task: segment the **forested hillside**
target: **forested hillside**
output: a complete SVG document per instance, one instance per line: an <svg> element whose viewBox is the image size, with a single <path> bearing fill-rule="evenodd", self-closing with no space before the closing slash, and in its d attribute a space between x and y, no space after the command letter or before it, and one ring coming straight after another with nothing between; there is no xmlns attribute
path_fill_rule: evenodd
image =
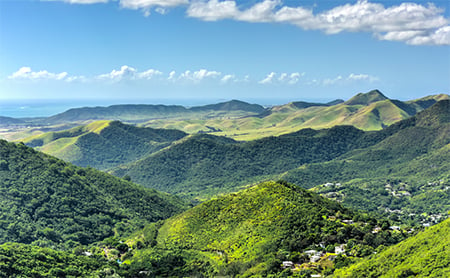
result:
<svg viewBox="0 0 450 278"><path fill-rule="evenodd" d="M445 221L429 228L413 237L409 238L404 241L381 252L359 262L347 268L337 271L333 277L381 277L385 278L392 277L450 277L450 218Z"/></svg>
<svg viewBox="0 0 450 278"><path fill-rule="evenodd" d="M277 137L270 137L248 142L237 142L227 138L208 135L195 135L180 141L169 148L165 149L135 163L121 167L113 171L114 175L123 176L128 175L134 181L145 186L172 193L183 195L189 198L212 196L218 193L228 192L238 189L247 184L256 181L281 173L307 163L329 161L353 149L371 145L381 140L384 136L374 136L366 134L362 131L350 126L338 126L330 129L317 131L310 129L305 129L298 132Z"/></svg>
<svg viewBox="0 0 450 278"><path fill-rule="evenodd" d="M253 275L265 277L284 271L285 274L302 273L303 266L308 270L304 273L330 272L334 268L333 262L328 260L328 256L335 252L335 246L346 246L347 252L353 256L361 256L372 253L379 245L390 245L404 238L404 236L389 229L389 223L383 220L377 220L366 215L353 212L332 201L285 182L266 182L242 191L205 202L179 215L157 224L150 225L126 243L135 248L131 255L124 255L124 264L129 264L130 274L147 271L161 277L203 275L208 277L221 276L234 276L240 274L246 277ZM304 251L315 249L317 254L322 252L322 263L309 263L310 259ZM282 261L291 261L293 267L282 268ZM371 231L377 227L377 234Z"/></svg>
<svg viewBox="0 0 450 278"><path fill-rule="evenodd" d="M396 211L395 215L405 220L409 219L422 218L418 215L425 212L429 214L441 215L450 209L450 166L449 162L450 140L450 100L445 100L438 103L414 117L393 125L378 133L392 134L384 140L370 147L351 151L338 159L325 163L319 163L309 164L283 174L282 178L308 188L318 185L332 184L328 186L318 187L319 192L341 201L349 207L386 212Z"/></svg>
<svg viewBox="0 0 450 278"><path fill-rule="evenodd" d="M61 248L71 248L79 244L89 244L114 235L124 235L139 228L148 223L167 218L183 210L185 206L178 198L136 185L128 181L111 176L92 168L79 168L55 158L36 151L22 144L15 144L0 140L0 244L8 241Z"/></svg>
<svg viewBox="0 0 450 278"><path fill-rule="evenodd" d="M97 121L86 125L79 126L66 131L52 132L28 138L22 141L27 145L76 165L85 167L90 166L102 170L110 168L137 160L169 145L174 141L181 139L188 134L181 131L165 129L141 128L115 121Z"/></svg>

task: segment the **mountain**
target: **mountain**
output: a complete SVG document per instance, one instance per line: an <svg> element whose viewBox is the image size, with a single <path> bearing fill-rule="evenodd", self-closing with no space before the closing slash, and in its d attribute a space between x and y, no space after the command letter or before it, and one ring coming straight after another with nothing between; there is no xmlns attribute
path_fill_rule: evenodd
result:
<svg viewBox="0 0 450 278"><path fill-rule="evenodd" d="M333 277L450 277L450 218L441 223L431 227L413 237L407 239L394 246L389 247L385 250L346 268L342 269L336 271Z"/></svg>
<svg viewBox="0 0 450 278"><path fill-rule="evenodd" d="M139 105L135 104L121 105L114 105L106 107L92 107L74 108L53 116L46 118L43 122L53 124L67 122L79 122L97 120L116 120L130 122L141 122L153 119L162 119L182 117L201 117L216 112L239 112L245 115L260 113L265 110L262 106L255 104L251 104L241 101L233 100L231 101L209 105L186 108L186 107L178 105Z"/></svg>
<svg viewBox="0 0 450 278"><path fill-rule="evenodd" d="M79 244L89 244L114 235L126 234L148 223L167 218L183 210L185 206L178 198L136 185L128 181L114 177L94 169L77 167L53 157L36 151L20 143L14 144L0 139L0 244L9 241L21 243L29 243L41 246L54 246L60 248L71 248Z"/></svg>
<svg viewBox="0 0 450 278"><path fill-rule="evenodd" d="M449 99L449 95L441 94L404 102L388 98L378 90L374 90L367 93L360 93L345 102L338 100L323 104L298 101L272 107L256 115L249 115L241 117L224 117L177 119L152 120L143 124L148 127L171 128L176 128L192 134L200 131L228 137L238 140L250 140L259 139L263 137L280 135L297 131L304 128L330 128L337 125L351 125L364 130L380 130L398 121L408 118L429 107L440 100Z"/></svg>
<svg viewBox="0 0 450 278"><path fill-rule="evenodd" d="M164 129L143 128L127 125L117 121L97 121L86 125L80 126L64 131L44 133L44 134L27 138L23 142L27 145L54 156L79 166L90 166L102 170L114 167L118 165L138 160L143 157L151 153L168 146L174 141L181 139L188 134L181 131Z"/></svg>
<svg viewBox="0 0 450 278"><path fill-rule="evenodd" d="M325 130L319 130L305 129L297 132L276 137L270 137L248 142L237 142L228 138L202 134L187 137L168 147L136 162L114 169L111 173L118 176L130 176L132 180L147 187L171 193L183 195L189 199L210 197L220 193L233 191L253 182L273 176L295 168L306 163L329 161L353 149L376 143L382 137L373 139L362 131L350 126L338 126Z"/></svg>
<svg viewBox="0 0 450 278"><path fill-rule="evenodd" d="M132 255L124 255L132 275L141 271L152 271L153 275L164 277L173 276L201 276L205 275L209 277L242 275L247 278L252 275L266 277L283 271L282 261L290 261L298 265L310 260L303 252L309 249L323 250L328 249L334 251L334 247L349 243L357 250L367 249L370 254L380 244L389 245L397 241L389 229L389 224L354 212L343 207L339 204L293 185L282 182L265 182L239 192L219 197L201 204L183 213L158 224L148 226L126 242L132 249ZM324 268L331 268L333 264L330 260L327 265L309 264L309 268L319 271ZM385 227L375 234L370 233L376 226ZM350 225L343 223L349 219L356 219ZM289 268L285 274L292 272Z"/></svg>
<svg viewBox="0 0 450 278"><path fill-rule="evenodd" d="M231 100L231 101L208 105L194 107L188 108L190 111L201 112L212 110L215 111L244 111L248 112L261 113L265 111L266 110L263 106L256 104L250 104L242 101L236 100Z"/></svg>
<svg viewBox="0 0 450 278"><path fill-rule="evenodd" d="M374 90L367 93L359 93L344 103L347 105L366 105L366 106L372 103L385 100L389 99L378 90Z"/></svg>
<svg viewBox="0 0 450 278"><path fill-rule="evenodd" d="M318 191L327 196L333 196L349 207L384 212L396 211L395 216L405 220L416 218L425 223L429 223L431 218L441 217L443 213L450 210L450 169L449 165L450 149L450 100L442 100L411 118L401 121L375 133L375 137L380 136L385 137L374 145L350 151L337 159L324 163L316 163L304 165L296 169L284 173L281 177L290 182L296 183L308 188L329 183L337 183L341 186L319 187ZM429 215L421 216L425 211Z"/></svg>
<svg viewBox="0 0 450 278"><path fill-rule="evenodd" d="M25 123L24 121L19 119L8 117L0 116L0 126L6 126L10 125L21 124Z"/></svg>

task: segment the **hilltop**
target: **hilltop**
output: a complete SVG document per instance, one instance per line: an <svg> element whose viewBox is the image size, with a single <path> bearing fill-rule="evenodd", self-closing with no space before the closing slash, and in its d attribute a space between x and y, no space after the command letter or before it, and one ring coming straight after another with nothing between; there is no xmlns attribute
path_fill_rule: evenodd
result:
<svg viewBox="0 0 450 278"><path fill-rule="evenodd" d="M150 270L157 276L183 275L232 276L240 274L246 277L253 275L266 276L284 271L281 261L291 261L298 265L310 260L303 252L309 249L326 250L334 250L335 246L350 243L354 251L365 249L373 251L379 244L390 245L403 237L394 237L386 224L364 215L356 213L343 207L339 204L293 185L282 182L265 182L242 191L210 200L161 223L149 226L126 242L132 247L139 246L131 255L125 255L131 274ZM332 261L328 265L317 268L310 266L315 271L332 268ZM370 233L375 226L384 227L376 234ZM355 219L355 223L350 225L343 223L349 219ZM371 234L371 240L368 241L367 233ZM292 273L289 268L286 273ZM327 248L320 247L321 244Z"/></svg>
<svg viewBox="0 0 450 278"><path fill-rule="evenodd" d="M281 177L291 182L301 184L307 188L322 185L315 189L326 196L339 200L344 204L350 207L369 210L376 210L381 213L387 212L406 221L416 218L428 223L435 221L450 209L450 193L448 189L450 185L449 155L450 147L450 100L442 100L413 117L395 124L373 135L385 137L370 147L353 150L338 158L329 162L308 164L284 173ZM322 186L330 182L334 186ZM420 216L424 211L429 214Z"/></svg>
<svg viewBox="0 0 450 278"><path fill-rule="evenodd" d="M336 271L333 277L425 277L450 277L450 218L443 222L427 229L413 237L407 239L394 246L392 246L383 251L346 268Z"/></svg>
<svg viewBox="0 0 450 278"><path fill-rule="evenodd" d="M175 128L191 133L200 131L233 138L237 140L252 140L270 136L291 133L304 128L330 128L337 125L352 125L363 130L380 130L401 120L406 119L427 108L440 100L449 99L448 95L443 94L430 96L405 102L388 98L378 90L374 90L367 93L359 93L347 101L337 100L327 103L313 103L297 101L269 108L257 115L251 115L235 118L217 118L203 119L199 118L179 119L151 120L143 124L148 127Z"/></svg>
<svg viewBox="0 0 450 278"><path fill-rule="evenodd" d="M71 248L80 244L89 244L115 235L124 235L148 223L167 218L185 209L184 203L177 198L151 189L147 189L122 179L117 178L91 168L80 168L45 154L36 151L22 144L15 144L0 140L0 226L0 244L9 241L21 243L29 243L41 246L51 246L61 248Z"/></svg>
<svg viewBox="0 0 450 278"><path fill-rule="evenodd" d="M90 166L102 170L110 168L126 163L138 160L169 145L174 141L178 140L188 135L182 131L165 129L141 128L115 121L96 121L87 125L83 125L64 131L44 133L45 134L30 137L22 140L25 144L45 153L50 154L79 166Z"/></svg>

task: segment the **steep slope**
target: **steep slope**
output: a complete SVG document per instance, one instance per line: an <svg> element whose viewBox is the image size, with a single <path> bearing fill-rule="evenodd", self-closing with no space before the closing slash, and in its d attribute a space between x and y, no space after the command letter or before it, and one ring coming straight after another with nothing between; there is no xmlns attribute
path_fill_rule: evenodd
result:
<svg viewBox="0 0 450 278"><path fill-rule="evenodd" d="M126 262L135 273L147 270L164 277L174 275L188 276L193 275L192 271L196 271L197 275L218 276L233 276L242 273L246 277L253 275L265 277L283 270L281 266L283 260L290 260L299 264L306 259L302 253L309 248L321 250L320 243L331 248L351 241L352 245L371 250L381 244L391 244L401 238L395 239L388 228L388 224L376 234L371 233L373 227L379 224L377 220L360 215L342 207L339 203L328 200L296 186L281 182L266 182L242 191L205 202L183 213L158 224L146 227L143 231L127 242L130 246L142 246ZM348 225L341 222L354 217L362 220ZM160 267L170 263L172 267L168 269ZM368 241L367 232L373 240ZM332 267L331 261L327 268Z"/></svg>
<svg viewBox="0 0 450 278"><path fill-rule="evenodd" d="M243 142L239 143L230 139L209 135L195 135L135 163L120 168L113 171L114 175L123 176L128 175L136 182L148 187L171 193L182 194L189 198L213 196L218 193L233 191L245 185L294 168L306 163L327 161L335 158L353 149L375 143L360 130L349 126L338 126L327 130L318 131L307 128L298 132L277 137L270 137L249 142Z"/></svg>
<svg viewBox="0 0 450 278"><path fill-rule="evenodd" d="M429 228L413 237L409 238L395 246L390 247L378 254L373 255L369 258L362 261L347 268L336 271L333 277L433 277L450 277L450 218L445 221Z"/></svg>
<svg viewBox="0 0 450 278"><path fill-rule="evenodd" d="M319 188L319 192L336 197L348 206L363 209L385 211L398 211L397 217L407 219L410 214L417 215L409 218L421 218L420 214L424 213L440 215L450 210L450 193L448 189L450 185L450 100L442 100L412 118L402 121L374 134L374 136L386 136L382 141L368 148L351 151L338 159L326 163L305 165L295 170L289 171L282 176L283 179L309 187L330 183L340 183L340 187L325 187ZM434 202L426 202L427 199Z"/></svg>
<svg viewBox="0 0 450 278"><path fill-rule="evenodd" d="M344 103L348 105L368 105L372 103L385 100L389 99L378 90L374 90L367 93L359 93Z"/></svg>
<svg viewBox="0 0 450 278"><path fill-rule="evenodd" d="M142 128L124 124L120 122L102 121L97 121L86 125L77 127L69 130L57 132L51 132L21 140L27 145L54 156L79 166L90 166L102 170L114 167L118 165L134 161L165 147L187 135L186 133L177 130Z"/></svg>
<svg viewBox="0 0 450 278"><path fill-rule="evenodd" d="M36 151L22 144L14 144L0 139L0 244L9 241L34 244L44 246L71 247L78 244L88 244L116 234L123 234L138 228L147 223L167 218L183 210L184 206L179 199L166 194L143 188L130 182L114 177L91 168L83 169Z"/></svg>
<svg viewBox="0 0 450 278"><path fill-rule="evenodd" d="M147 122L144 126L166 128L177 128L188 133L205 132L213 132L217 135L230 137L236 140L252 140L264 137L284 134L294 132L304 128L330 128L337 125L351 125L364 130L380 130L394 123L412 116L440 100L449 99L448 95L443 94L430 96L421 99L404 102L397 100L389 99L377 90L366 93L361 93L345 102L338 100L326 104L302 102L293 102L283 105L272 107L262 113L238 118L227 118L187 119L177 119L155 120ZM212 129L206 128L206 126L214 128Z"/></svg>

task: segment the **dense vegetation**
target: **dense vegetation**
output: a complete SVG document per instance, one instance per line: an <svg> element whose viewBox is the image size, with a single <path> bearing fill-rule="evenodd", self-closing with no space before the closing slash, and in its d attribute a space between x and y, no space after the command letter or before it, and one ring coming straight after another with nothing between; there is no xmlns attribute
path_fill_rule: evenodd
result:
<svg viewBox="0 0 450 278"><path fill-rule="evenodd" d="M79 166L90 166L102 170L114 167L115 166L137 160L167 146L172 142L180 139L187 135L183 131L164 129L142 128L124 124L120 122L102 121L97 121L90 124L63 131L46 133L42 135L30 137L24 140L25 144Z"/></svg>
<svg viewBox="0 0 450 278"><path fill-rule="evenodd" d="M351 126L338 126L330 129L317 131L310 129L305 129L298 132L277 137L270 137L249 142L237 142L230 139L205 134L192 136L175 144L170 147L132 164L121 167L113 172L115 175L122 176L128 175L136 182L148 187L167 192L193 197L210 197L216 194L236 190L249 183L263 179L268 176L282 173L307 163L329 161L353 149L373 144L382 139L384 136L371 136Z"/></svg>
<svg viewBox="0 0 450 278"><path fill-rule="evenodd" d="M213 132L217 135L230 137L236 140L252 140L264 137L289 133L305 128L328 128L338 125L352 125L363 130L379 130L403 119L408 118L429 107L440 100L449 99L449 95L441 94L405 102L389 99L377 90L359 94L345 102L337 100L326 104L299 102L294 102L284 105L272 107L256 116L249 116L242 118L225 117L221 118L207 118L193 117L177 119L157 119L146 122L144 126L164 128L175 128L190 133L199 132Z"/></svg>
<svg viewBox="0 0 450 278"><path fill-rule="evenodd" d="M80 168L34 150L22 144L15 144L0 140L0 244L9 241L24 243L30 243L41 246L54 246L60 248L70 248L79 244L89 244L117 234L125 234L137 229L150 222L167 218L183 210L184 206L178 198L144 188L122 179L117 178L91 168Z"/></svg>
<svg viewBox="0 0 450 278"><path fill-rule="evenodd" d="M450 277L450 218L445 221L429 228L413 237L409 238L395 246L390 247L378 254L375 254L370 257L347 268L336 271L334 277L433 277Z"/></svg>
<svg viewBox="0 0 450 278"><path fill-rule="evenodd" d="M438 103L429 109L419 113L416 117L394 124L381 132L393 134L374 146L349 152L338 159L325 163L309 164L285 173L282 178L294 183L300 184L307 188L328 183L334 185L321 187L317 190L326 196L338 199L350 207L369 210L379 210L379 212L389 212L396 211L392 218L401 218L406 221L410 219L418 219L428 223L428 215L419 215L425 212L429 214L441 215L450 210L450 169L449 165L450 145L450 101L446 100Z"/></svg>
<svg viewBox="0 0 450 278"><path fill-rule="evenodd" d="M208 135L198 135L189 137L168 148L130 165L122 167L112 172L119 176L129 175L135 181L146 186L167 192L186 195L190 198L212 196L218 193L235 190L246 184L284 173L282 178L308 188L331 181L342 182L358 178L385 178L392 173L392 168L401 163L408 163L413 159L443 147L449 142L448 106L449 100L444 100L420 114L377 132L364 132L350 126L338 126L325 130L304 129L297 132L275 137L269 137L248 142L237 142L229 139ZM291 169L303 166L295 171ZM340 160L324 163L339 158Z"/></svg>
<svg viewBox="0 0 450 278"><path fill-rule="evenodd" d="M18 278L39 277L120 277L115 275L117 266L114 262L109 262L102 256L97 255L89 256L62 251L56 251L52 249L30 245L17 243L6 243L0 246L0 277L14 277Z"/></svg>
<svg viewBox="0 0 450 278"><path fill-rule="evenodd" d="M242 191L205 202L179 215L162 222L148 226L143 231L127 242L134 250L131 254L123 255L124 263L132 274L141 271L157 272L161 276L188 276L200 273L209 276L260 275L266 277L283 271L282 261L291 261L299 266L311 260L303 252L309 249L334 253L334 247L345 243L348 254L359 256L370 254L379 246L393 244L404 238L403 234L389 229L389 222L372 218L365 214L356 213L343 207L339 203L331 201L296 186L282 182L266 182ZM330 262L327 266L309 265L312 272L332 271L334 263ZM287 269L285 273L290 274L292 269ZM371 232L378 227L377 233Z"/></svg>

